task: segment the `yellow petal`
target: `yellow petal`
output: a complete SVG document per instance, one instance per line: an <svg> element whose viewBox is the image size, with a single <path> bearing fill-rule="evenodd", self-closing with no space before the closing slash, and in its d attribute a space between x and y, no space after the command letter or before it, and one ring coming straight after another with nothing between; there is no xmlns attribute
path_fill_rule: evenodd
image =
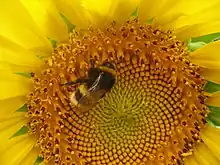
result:
<svg viewBox="0 0 220 165"><path fill-rule="evenodd" d="M2 152L1 151L0 160L1 164L8 165L19 165L27 155L33 148L36 142L36 139L34 137L26 135L22 135L25 137L18 137L14 139L19 139L18 141L12 142L11 141L11 145L7 147L7 149Z"/></svg>
<svg viewBox="0 0 220 165"><path fill-rule="evenodd" d="M10 71L13 73L17 73L20 72L18 73L27 72L25 73L30 72L34 72L38 70L36 67L29 66L19 65L13 64L6 62L1 62L0 60L0 72L5 71L7 72Z"/></svg>
<svg viewBox="0 0 220 165"><path fill-rule="evenodd" d="M36 24L20 1L16 0L11 0L9 1L1 1L0 3L0 7L1 15L0 20L1 24L0 29L0 35L4 36L8 38L14 42L24 47L25 48L29 49L38 47L39 48L43 48L48 50L52 48L49 41Z"/></svg>
<svg viewBox="0 0 220 165"><path fill-rule="evenodd" d="M16 113L16 114L6 117L1 116L0 119L0 150L0 154L10 146L13 145L13 142L16 142L17 137L10 139L13 135L23 127L27 122L26 118L24 118L24 114L20 113Z"/></svg>
<svg viewBox="0 0 220 165"><path fill-rule="evenodd" d="M138 4L138 0L120 0L116 1L112 1L112 5L111 6L110 11L114 11L115 12L111 12L113 13L109 15L112 16L113 20L117 21L118 22L125 22L131 15L135 10L137 8Z"/></svg>
<svg viewBox="0 0 220 165"><path fill-rule="evenodd" d="M32 148L32 150L26 155L27 156L23 158L23 160L18 164L21 165L34 165L34 163L36 160L39 154L39 149L37 148Z"/></svg>
<svg viewBox="0 0 220 165"><path fill-rule="evenodd" d="M220 49L219 51L220 45L220 41L216 41L218 42L212 42L198 49L191 53L190 53L189 57L188 57L191 62L198 65L206 68L219 69L220 69Z"/></svg>
<svg viewBox="0 0 220 165"><path fill-rule="evenodd" d="M31 82L30 79L27 78L20 75L17 75L13 73L8 72L4 72L0 71L0 100L6 99L11 97L22 96L27 95L28 94L30 90L30 86Z"/></svg>
<svg viewBox="0 0 220 165"><path fill-rule="evenodd" d="M203 9L198 11L200 12L196 12L194 11L192 12L196 14L193 14L187 15L180 18L175 22L175 28L178 28L186 25L190 25L202 23L207 23L218 20L220 19L219 11L220 7L220 2L217 0L211 0L211 3L207 3L207 1L198 1L197 2L194 0L195 2L196 3L191 5L196 5L200 6L197 8ZM188 6L189 8L191 7L189 6ZM187 3L189 3L188 1ZM200 3L202 2L202 4ZM188 10L187 11L188 13Z"/></svg>
<svg viewBox="0 0 220 165"><path fill-rule="evenodd" d="M150 9L144 6L143 13L149 10L154 10L152 14L147 19L154 18L153 25L157 26L161 26L165 29L169 29L174 30L178 38L185 41L190 38L208 34L218 32L220 31L220 14L219 16L220 2L217 0L210 0L208 4L206 0L190 0L192 1L178 0L180 1L170 0L164 1L162 0L160 5L156 2L156 8L152 3ZM142 0L146 3L150 3L148 1Z"/></svg>
<svg viewBox="0 0 220 165"><path fill-rule="evenodd" d="M220 160L220 140L219 142L220 136L220 130L219 128L215 128L210 126L208 126L205 130L201 132L201 135L204 142L207 146L212 152L216 157L217 158Z"/></svg>
<svg viewBox="0 0 220 165"><path fill-rule="evenodd" d="M27 9L30 14L33 18L34 20L44 33L44 35L50 38L60 41L67 40L68 38L68 30L66 25L62 19L52 0L22 0L22 2Z"/></svg>
<svg viewBox="0 0 220 165"><path fill-rule="evenodd" d="M153 0L155 1L149 0L140 0L139 8L138 10L138 14L140 21L145 22L148 20L149 20L155 17L164 4L168 1L166 0Z"/></svg>
<svg viewBox="0 0 220 165"><path fill-rule="evenodd" d="M65 15L65 16L71 23L75 25L79 28L87 28L88 25L91 24L91 23L88 16L88 12L82 5L82 1L80 0L81 1L71 0L73 1L67 0L57 0L53 2L56 4L56 5L58 9L61 13Z"/></svg>
<svg viewBox="0 0 220 165"><path fill-rule="evenodd" d="M205 68L203 68L200 72L201 75L207 80L214 82L218 84L220 84L220 79L219 72L220 74L220 69Z"/></svg>
<svg viewBox="0 0 220 165"><path fill-rule="evenodd" d="M91 20L93 24L102 25L108 23L108 21L114 20L115 21L119 23L124 22L128 19L135 10L136 9L138 4L138 0L116 0L112 1L106 0L99 1L95 0L83 0L83 5L89 12Z"/></svg>
<svg viewBox="0 0 220 165"><path fill-rule="evenodd" d="M17 131L16 129L15 131L15 124L22 123L18 126L22 127L22 124L25 124L24 119L26 122L26 118L25 118L23 113L16 113L12 114L8 114L5 116L1 116L0 119L0 124L1 122L0 129L2 134L2 130L5 129L7 130L9 127L13 126L15 132L13 134L17 132L19 129L18 130L16 126ZM10 138L12 135L11 133ZM9 138L8 136L7 138Z"/></svg>
<svg viewBox="0 0 220 165"><path fill-rule="evenodd" d="M207 105L220 107L220 92L215 92L212 96L207 99L206 102Z"/></svg>
<svg viewBox="0 0 220 165"><path fill-rule="evenodd" d="M185 163L187 165L216 165L220 164L220 147L219 149L220 144L219 140L220 136L220 129L212 127L208 125L207 126L201 133L201 136L204 142L199 144L195 147L193 155L186 158Z"/></svg>
<svg viewBox="0 0 220 165"><path fill-rule="evenodd" d="M199 144L198 144L195 149L193 155L196 159L199 165L219 165L220 163L219 161L208 147L203 143Z"/></svg>
<svg viewBox="0 0 220 165"><path fill-rule="evenodd" d="M7 116L11 114L15 113L16 109L17 110L25 104L27 100L25 99L28 99L24 96L19 96L17 97L12 97L4 100L0 100L0 114L1 118L3 116Z"/></svg>
<svg viewBox="0 0 220 165"><path fill-rule="evenodd" d="M185 26L178 28L177 27L174 31L178 39L185 41L186 41L191 38L194 37L205 35L209 34L214 33L220 32L220 21L214 21L212 22L208 22L195 24L189 25L189 24ZM171 27L174 25L168 25L167 26Z"/></svg>
<svg viewBox="0 0 220 165"><path fill-rule="evenodd" d="M113 1L105 0L100 1L92 0L82 0L82 5L86 10L88 12L88 16L92 24L100 25L102 21L102 23L103 23L109 22L109 18L108 16L113 9L114 11L114 8L111 8L112 4ZM116 2L119 0L114 1ZM104 21L105 18L105 22Z"/></svg>
<svg viewBox="0 0 220 165"><path fill-rule="evenodd" d="M19 45L15 43L0 35L0 51L1 49L0 58L0 62L4 62L13 64L23 66L24 68L27 67L35 68L36 66L38 69L43 62L41 59L36 56L38 54L34 54L34 52L29 51L25 49Z"/></svg>
<svg viewBox="0 0 220 165"><path fill-rule="evenodd" d="M194 156L190 156L189 157L188 156L184 162L184 165L199 165Z"/></svg>
<svg viewBox="0 0 220 165"><path fill-rule="evenodd" d="M208 11L213 10L213 12L218 10L218 8L215 10L214 10L216 6L219 2L218 0L210 0L208 4L207 1L208 0L190 0L192 1L180 0L177 1L173 0L167 0L165 4L159 9L159 11L155 17L155 22L153 22L157 25L165 25L180 18L187 18L185 19L186 21L188 17L195 17L201 14L203 14L203 15L202 19L204 17L208 18L209 13L205 11ZM186 24L181 24L177 22L176 22L176 26L178 27L186 25ZM187 24L192 24L191 23L191 21L188 21ZM209 19L213 19L211 18L209 18Z"/></svg>
<svg viewBox="0 0 220 165"><path fill-rule="evenodd" d="M119 23L122 22L126 21L132 13L136 9L138 2L138 0L117 0L113 1L105 0L101 1L93 0L71 1L65 0L58 0L57 2L56 0L57 6L57 7L67 18L71 20L71 22L77 26L77 27L86 28L88 25L92 24L97 26L101 26L105 25L111 21L114 20ZM80 18L77 17L80 16Z"/></svg>

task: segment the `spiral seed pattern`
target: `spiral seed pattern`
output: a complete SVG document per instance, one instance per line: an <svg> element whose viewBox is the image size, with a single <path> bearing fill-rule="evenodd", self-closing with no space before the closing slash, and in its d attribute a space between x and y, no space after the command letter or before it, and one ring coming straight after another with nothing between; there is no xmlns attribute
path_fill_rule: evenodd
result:
<svg viewBox="0 0 220 165"><path fill-rule="evenodd" d="M134 164L163 165L182 164L185 157L192 154L194 146L201 141L200 132L206 124L205 118L209 112L204 104L203 86L206 82L198 73L199 68L187 60L188 51L184 43L177 40L172 32L154 28L150 25L142 25L135 19L120 25L114 23L105 29L94 29L90 27L87 32L76 30L70 34L69 43L61 44L55 49L51 57L45 61L45 69L41 72L32 74L34 87L28 98L28 109L29 127L38 137L37 146L42 150L40 154L48 164L59 164L64 165L97 164ZM111 91L95 105L85 112L78 107L71 106L69 97L76 89L78 85L64 86L60 84L73 81L79 78L87 76L88 70L91 66L89 62L92 58L96 63L96 68L106 60L115 64L117 73L117 81Z"/></svg>

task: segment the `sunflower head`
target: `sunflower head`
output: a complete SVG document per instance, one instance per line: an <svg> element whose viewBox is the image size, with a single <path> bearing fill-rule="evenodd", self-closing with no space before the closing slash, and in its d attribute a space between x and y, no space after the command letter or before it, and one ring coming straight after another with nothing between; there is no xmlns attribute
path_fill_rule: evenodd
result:
<svg viewBox="0 0 220 165"><path fill-rule="evenodd" d="M24 16L26 12L30 14L29 23L36 21L38 27L32 27L24 33L30 34L33 30L37 37L28 43L25 39L12 42L0 37L0 43L8 43L12 46L10 50L33 55L30 59L21 59L19 55L14 61L6 56L2 56L5 61L9 60L14 65L2 65L0 58L0 69L6 66L12 71L16 70L16 76L25 76L28 83L19 85L20 79L14 77L11 90L12 96L22 97L25 101L22 107L16 111L19 115L12 118L5 117L6 111L0 119L0 138L4 138L0 144L0 153L6 152L0 157L0 164L14 165L21 164L28 165L32 164L37 165L42 162L49 165L124 165L173 165L220 164L220 151L218 147L220 134L218 129L210 125L210 119L219 125L219 93L212 94L209 88L220 90L218 83L219 59L216 49L220 42L215 40L205 41L202 37L192 38L219 31L219 26L215 26L220 22L210 22L202 12L219 3L213 1L210 6L202 1L200 6L194 10L196 1L187 2L191 5L186 5L186 1L175 2L171 1L138 1L134 0L102 1L99 6L94 0L71 1L67 0L59 1L31 1L22 0L22 2L14 2L18 8L26 10L20 14ZM26 147L21 152L21 158L9 160L4 156L11 152L6 150L14 145ZM0 94L0 103L9 107L14 106L5 103L2 98L6 99L7 103L11 102L10 95L3 89L4 94ZM15 128L5 133L6 127L12 128L10 120L17 124ZM22 125L21 129L8 139L6 136ZM25 72L19 72L15 69L21 69L16 65L24 65ZM204 16L204 20L194 19L198 14ZM27 145L17 137L28 139ZM40 10L39 15L35 16L36 8ZM13 37L16 33L6 33ZM39 36L49 36L41 40ZM0 80L0 85L8 84ZM27 63L32 66L26 69ZM5 136L7 141L3 145ZM16 102L20 105L21 99ZM172 6L168 11L167 6ZM45 15L50 16L45 20ZM52 44L48 46L48 40ZM48 28L43 28L45 24ZM24 88L26 92L21 92Z"/></svg>
<svg viewBox="0 0 220 165"><path fill-rule="evenodd" d="M168 164L182 162L185 156L191 153L194 146L201 141L200 132L206 123L205 118L208 112L207 108L204 104L205 97L202 91L206 82L198 73L199 67L193 64L187 59L188 51L184 42L177 40L174 34L170 31L166 31L153 27L149 24L141 24L137 18L129 21L121 25L114 23L103 29L95 29L90 27L87 31L73 31L70 35L69 43L59 45L55 48L51 58L47 59L45 65L45 69L39 74L33 75L34 85L33 91L29 96L28 109L29 125L32 131L38 135L38 145L41 150L41 156L49 163L63 164L85 162L93 164L126 163L154 162L158 164L165 162ZM90 60L94 61L96 66L100 66L107 61L114 64L116 68L116 75L117 81L112 90L105 95L100 101L85 112L78 107L71 106L70 96L77 90L78 85L66 86L60 84L76 80L80 78L88 76L88 72L91 67Z"/></svg>

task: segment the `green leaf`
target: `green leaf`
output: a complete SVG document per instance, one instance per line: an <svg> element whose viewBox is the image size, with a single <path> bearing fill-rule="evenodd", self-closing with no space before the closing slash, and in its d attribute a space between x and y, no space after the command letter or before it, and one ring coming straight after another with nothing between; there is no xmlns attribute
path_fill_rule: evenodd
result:
<svg viewBox="0 0 220 165"><path fill-rule="evenodd" d="M215 83L210 81L208 81L204 88L204 91L211 93L216 92L220 90L220 84Z"/></svg>
<svg viewBox="0 0 220 165"><path fill-rule="evenodd" d="M208 106L211 111L208 116L208 119L216 126L220 126L220 107Z"/></svg>
<svg viewBox="0 0 220 165"><path fill-rule="evenodd" d="M188 48L191 52L194 51L199 48L207 44L204 42L195 42L189 41L187 47L188 45Z"/></svg>
<svg viewBox="0 0 220 165"><path fill-rule="evenodd" d="M68 30L69 33L73 31L73 30L76 26L69 21L64 15L65 14L60 13L60 15L63 20L67 26Z"/></svg>
<svg viewBox="0 0 220 165"><path fill-rule="evenodd" d="M154 17L146 21L146 24L152 24L154 19Z"/></svg>
<svg viewBox="0 0 220 165"><path fill-rule="evenodd" d="M52 39L48 37L48 39L51 43L54 49L55 48L57 47L57 41Z"/></svg>
<svg viewBox="0 0 220 165"><path fill-rule="evenodd" d="M131 17L137 17L138 7L136 7L136 8L131 15Z"/></svg>
<svg viewBox="0 0 220 165"><path fill-rule="evenodd" d="M25 104L17 110L15 111L18 112L27 112L28 111L27 104Z"/></svg>
<svg viewBox="0 0 220 165"><path fill-rule="evenodd" d="M23 76L27 78L31 78L31 73L29 72L17 72L14 74L17 74Z"/></svg>
<svg viewBox="0 0 220 165"><path fill-rule="evenodd" d="M39 155L33 165L38 165L43 162L44 159L41 157Z"/></svg>
<svg viewBox="0 0 220 165"><path fill-rule="evenodd" d="M209 125L213 127L217 126L207 117L206 120Z"/></svg>
<svg viewBox="0 0 220 165"><path fill-rule="evenodd" d="M9 138L9 139L19 136L23 135L27 133L28 133L29 129L27 126L24 126L13 135Z"/></svg>
<svg viewBox="0 0 220 165"><path fill-rule="evenodd" d="M213 34L209 34L207 35L201 36L194 38L192 38L192 42L203 42L208 43L213 41L219 38L220 37L220 33L211 33Z"/></svg>
<svg viewBox="0 0 220 165"><path fill-rule="evenodd" d="M44 59L49 57L50 56L46 56L36 55L39 59L44 60Z"/></svg>

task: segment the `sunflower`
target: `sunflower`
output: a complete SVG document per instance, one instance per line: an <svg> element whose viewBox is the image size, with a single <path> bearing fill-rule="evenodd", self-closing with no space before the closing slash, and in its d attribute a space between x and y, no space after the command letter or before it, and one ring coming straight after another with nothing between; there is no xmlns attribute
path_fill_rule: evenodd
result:
<svg viewBox="0 0 220 165"><path fill-rule="evenodd" d="M104 0L100 1L90 0L73 1L69 0L10 0L1 2L0 9L1 16L0 37L0 89L0 165L36 165L49 164L53 165L114 164L181 165L216 165L220 164L220 131L218 127L220 123L220 75L220 57L219 53L220 41L220 18L219 14L220 4L219 0L193 0L189 1L159 0L150 1L144 0ZM71 97L83 83L72 83L79 79L88 77L88 72L93 67L98 68L105 62L115 65L116 81L112 88L102 97L85 111L81 106L73 105Z"/></svg>

